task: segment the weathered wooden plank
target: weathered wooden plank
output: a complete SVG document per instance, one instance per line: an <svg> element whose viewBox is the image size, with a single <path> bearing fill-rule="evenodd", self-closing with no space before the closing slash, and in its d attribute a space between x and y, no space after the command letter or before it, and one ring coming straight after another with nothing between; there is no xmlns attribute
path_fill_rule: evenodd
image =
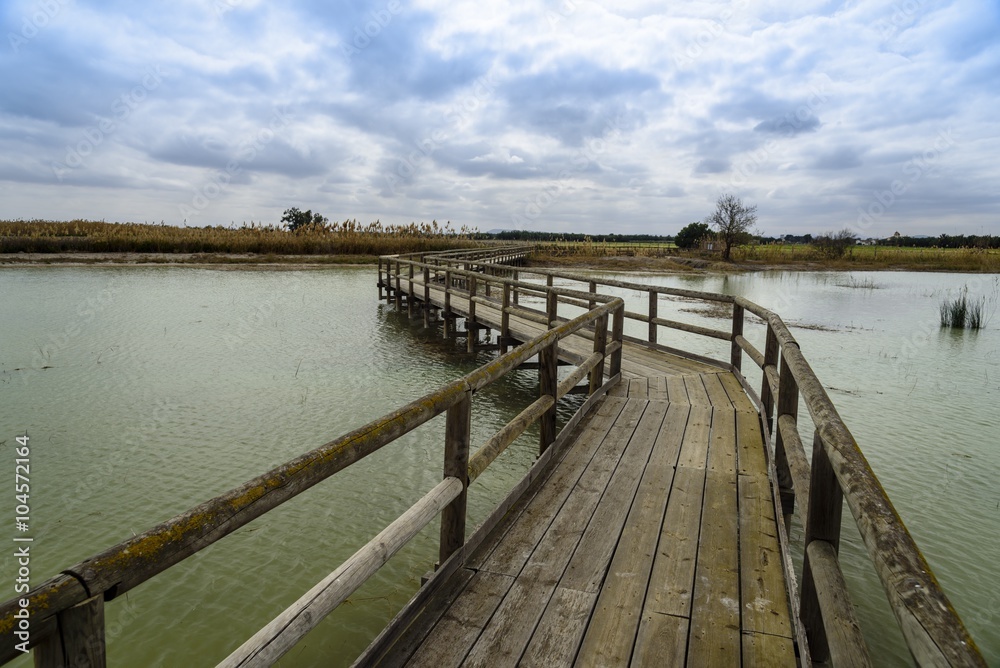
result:
<svg viewBox="0 0 1000 668"><path fill-rule="evenodd" d="M377 638L353 664L351 668L367 668L371 666L400 666L408 660L447 611L463 592L476 573L469 568L457 568L436 590L433 594L420 602L412 614L402 617L398 614L386 629L392 628L396 624L406 625L404 629L400 629L393 639L380 642L381 638ZM433 574L440 577L440 569ZM406 608L399 614L405 614ZM422 598L418 595L415 599Z"/></svg>
<svg viewBox="0 0 1000 668"><path fill-rule="evenodd" d="M793 634L779 544L770 483L765 474L761 473L757 475L741 475L738 482L739 497L740 574L742 610L742 630L790 638Z"/></svg>
<svg viewBox="0 0 1000 668"><path fill-rule="evenodd" d="M697 468L705 468L708 454L712 419L712 409L706 405L692 405L688 419L687 427L679 459L678 466L683 466Z"/></svg>
<svg viewBox="0 0 1000 668"><path fill-rule="evenodd" d="M473 577L465 591L443 615L409 661L410 666L431 666L435 668L449 668L461 665L467 654L472 647L514 583L513 577L487 572L479 572Z"/></svg>
<svg viewBox="0 0 1000 668"><path fill-rule="evenodd" d="M717 407L712 409L712 418L707 466L709 470L735 476L737 463L736 442L736 416L734 411L730 408Z"/></svg>
<svg viewBox="0 0 1000 668"><path fill-rule="evenodd" d="M525 519L513 525L508 533L499 539L494 549L480 560L473 559L469 564L481 569L515 576L519 574L533 551L543 537L582 477L586 477L588 484L593 485L605 475L609 478L617 459L610 461L607 452L596 458L596 452L613 430L617 437L624 436L627 442L627 432L638 424L642 409L637 403L610 397L600 408L575 446L571 449L543 488L523 512Z"/></svg>
<svg viewBox="0 0 1000 668"><path fill-rule="evenodd" d="M662 375L658 375L653 377L649 378L648 385L648 398L651 400L668 400L666 381L666 377Z"/></svg>
<svg viewBox="0 0 1000 668"><path fill-rule="evenodd" d="M686 421L686 407L670 406L644 472L603 585L581 649L581 656L598 665L625 665L632 654L651 571L668 499L666 492L671 486L676 458L679 452Z"/></svg>
<svg viewBox="0 0 1000 668"><path fill-rule="evenodd" d="M822 540L814 540L806 548L812 577L815 583L815 590L829 648L831 663L836 666L853 666L864 667L872 665L863 634L847 589L847 585L840 568L836 551L829 542Z"/></svg>
<svg viewBox="0 0 1000 668"><path fill-rule="evenodd" d="M532 634L554 592L555 586L554 582L548 586L518 578L514 582L467 656L463 664L467 668L479 667L486 668L493 668L516 665L531 639Z"/></svg>
<svg viewBox="0 0 1000 668"><path fill-rule="evenodd" d="M702 380L708 395L712 406L717 408L732 409L732 402L720 378L720 374L707 374L702 376Z"/></svg>
<svg viewBox="0 0 1000 668"><path fill-rule="evenodd" d="M707 470L702 517L702 525L695 577L687 662L693 666L727 666L740 665L741 657L737 495L735 476Z"/></svg>
<svg viewBox="0 0 1000 668"><path fill-rule="evenodd" d="M644 608L644 614L655 613L689 618L697 554L705 479L705 469L678 466L674 475L665 517L660 535Z"/></svg>
<svg viewBox="0 0 1000 668"><path fill-rule="evenodd" d="M744 633L742 637L743 663L744 668L754 668L758 667L771 668L793 668L799 665L796 657L794 644L792 638L755 633Z"/></svg>
<svg viewBox="0 0 1000 668"><path fill-rule="evenodd" d="M604 580L641 480L667 411L667 403L655 402L647 405L643 416L632 435L597 508L560 582L562 586L584 591L596 592Z"/></svg>
<svg viewBox="0 0 1000 668"><path fill-rule="evenodd" d="M630 380L628 395L631 398L644 399L648 398L648 378L636 378Z"/></svg>
<svg viewBox="0 0 1000 668"><path fill-rule="evenodd" d="M683 377L676 375L665 376L668 399L671 403L679 403L690 404L690 402Z"/></svg>
<svg viewBox="0 0 1000 668"><path fill-rule="evenodd" d="M632 658L632 666L666 667L683 666L685 661L690 620L686 617L673 616L654 612L643 614Z"/></svg>
<svg viewBox="0 0 1000 668"><path fill-rule="evenodd" d="M523 667L553 668L559 666L571 666L575 658L597 596L593 593L557 587L536 628L527 647L518 664Z"/></svg>
<svg viewBox="0 0 1000 668"><path fill-rule="evenodd" d="M740 475L765 475L768 469L764 443L761 431L760 416L756 412L742 411L735 412L736 426L736 448L738 455L738 468Z"/></svg>
<svg viewBox="0 0 1000 668"><path fill-rule="evenodd" d="M734 374L730 373L717 374L720 381L725 388L730 401L736 410L756 411L756 409L740 382Z"/></svg>
<svg viewBox="0 0 1000 668"><path fill-rule="evenodd" d="M685 386L691 405L711 406L711 401L700 375L690 375L684 377Z"/></svg>
<svg viewBox="0 0 1000 668"><path fill-rule="evenodd" d="M644 433L650 420L643 412L638 424L633 425L629 408L634 405L633 411L644 411L646 402L630 400L621 415L559 512L517 576L516 581L467 658L466 665L514 665L530 642L532 630L540 619L563 573L571 571L566 565L579 551L595 521L611 507L598 503L622 485L621 461L629 457L629 450L624 443L635 439L635 434ZM624 420L626 432L618 438L611 436ZM642 457L641 453L630 458Z"/></svg>

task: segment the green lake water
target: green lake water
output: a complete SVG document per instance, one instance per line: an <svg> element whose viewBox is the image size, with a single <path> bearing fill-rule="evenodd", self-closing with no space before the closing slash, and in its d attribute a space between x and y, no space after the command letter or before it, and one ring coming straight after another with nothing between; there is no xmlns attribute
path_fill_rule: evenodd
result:
<svg viewBox="0 0 1000 668"><path fill-rule="evenodd" d="M62 569L418 397L491 359L489 353L468 356L433 332L424 332L378 299L372 267L307 271L220 270L203 268L36 268L0 269L0 449L13 477L15 437L28 431L32 448L31 490L32 584L38 584ZM996 310L995 277L910 273L762 273L733 276L634 276L628 280L744 295L783 315L990 664L1000 662L1000 345L1000 317L978 332L954 332L938 327L940 300L963 287L993 299L986 310ZM132 666L214 665L339 564L441 480L443 416L109 604L107 630L110 664ZM415 591L437 556L436 521L283 659L282 666L347 665ZM905 650L845 512L845 562L854 598L880 666L906 662ZM537 386L535 374L524 370L476 396L473 421L474 447L525 406ZM480 521L531 463L538 446L532 432L515 442L470 491L470 525ZM660 305L660 315L726 329L727 323L692 301ZM725 346L663 329L660 341L716 357L728 357ZM10 548L0 560L0 574L12 597L15 565ZM645 311L637 293L625 294L630 310ZM14 494L10 494L8 537L13 539Z"/></svg>

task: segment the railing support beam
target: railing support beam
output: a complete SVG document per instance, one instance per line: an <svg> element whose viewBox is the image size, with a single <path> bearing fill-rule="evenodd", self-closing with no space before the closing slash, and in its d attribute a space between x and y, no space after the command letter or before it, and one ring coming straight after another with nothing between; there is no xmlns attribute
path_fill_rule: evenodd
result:
<svg viewBox="0 0 1000 668"><path fill-rule="evenodd" d="M440 535L439 564L443 564L455 551L462 547L465 541L468 477L468 468L471 432L472 391L468 390L463 398L446 412L446 424L444 464L444 478L453 477L462 482L463 492L442 511Z"/></svg>

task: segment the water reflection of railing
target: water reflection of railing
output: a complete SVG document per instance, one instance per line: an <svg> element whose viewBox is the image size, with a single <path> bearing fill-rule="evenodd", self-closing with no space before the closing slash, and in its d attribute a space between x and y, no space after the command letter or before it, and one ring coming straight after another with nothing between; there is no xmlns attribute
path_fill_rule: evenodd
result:
<svg viewBox="0 0 1000 668"><path fill-rule="evenodd" d="M804 528L802 585L791 602L807 638L813 662L832 661L833 665L870 665L871 661L839 562L843 500L848 506L907 645L918 665L985 665L984 660L841 417L780 316L742 297L635 283L543 269L519 269L513 277L539 276L551 287L555 278L586 284L586 293L560 300L587 307L603 287L645 293L646 314L625 310L625 319L649 325L646 339L622 335L622 340L726 367L736 374L759 407L767 441L775 433L771 464L779 495L778 505L785 519L784 542L794 513ZM679 297L732 306L731 330L726 331L660 317L661 297ZM710 359L662 344L661 327L728 342L729 360ZM766 325L762 352L745 336L746 311L754 315ZM797 412L801 400L807 408L814 432L810 459L799 435L800 417ZM744 353L761 372L761 392L755 392L741 372ZM445 256L424 256L440 272L443 267L459 265ZM486 262L460 265L480 272L505 271Z"/></svg>

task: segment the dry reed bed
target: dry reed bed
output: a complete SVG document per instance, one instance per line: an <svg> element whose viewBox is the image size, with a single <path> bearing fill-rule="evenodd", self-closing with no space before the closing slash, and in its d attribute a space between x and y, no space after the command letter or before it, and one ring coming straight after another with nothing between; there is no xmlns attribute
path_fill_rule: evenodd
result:
<svg viewBox="0 0 1000 668"><path fill-rule="evenodd" d="M379 221L365 225L352 220L320 226L310 226L291 232L277 226L250 224L238 228L212 227L201 228L135 223L112 223L80 220L64 221L0 221L0 253L126 252L145 253L205 253L291 255L374 255L442 250L479 245L471 239L475 232L464 228L455 232L449 225L441 226L434 222L403 226L383 225Z"/></svg>

